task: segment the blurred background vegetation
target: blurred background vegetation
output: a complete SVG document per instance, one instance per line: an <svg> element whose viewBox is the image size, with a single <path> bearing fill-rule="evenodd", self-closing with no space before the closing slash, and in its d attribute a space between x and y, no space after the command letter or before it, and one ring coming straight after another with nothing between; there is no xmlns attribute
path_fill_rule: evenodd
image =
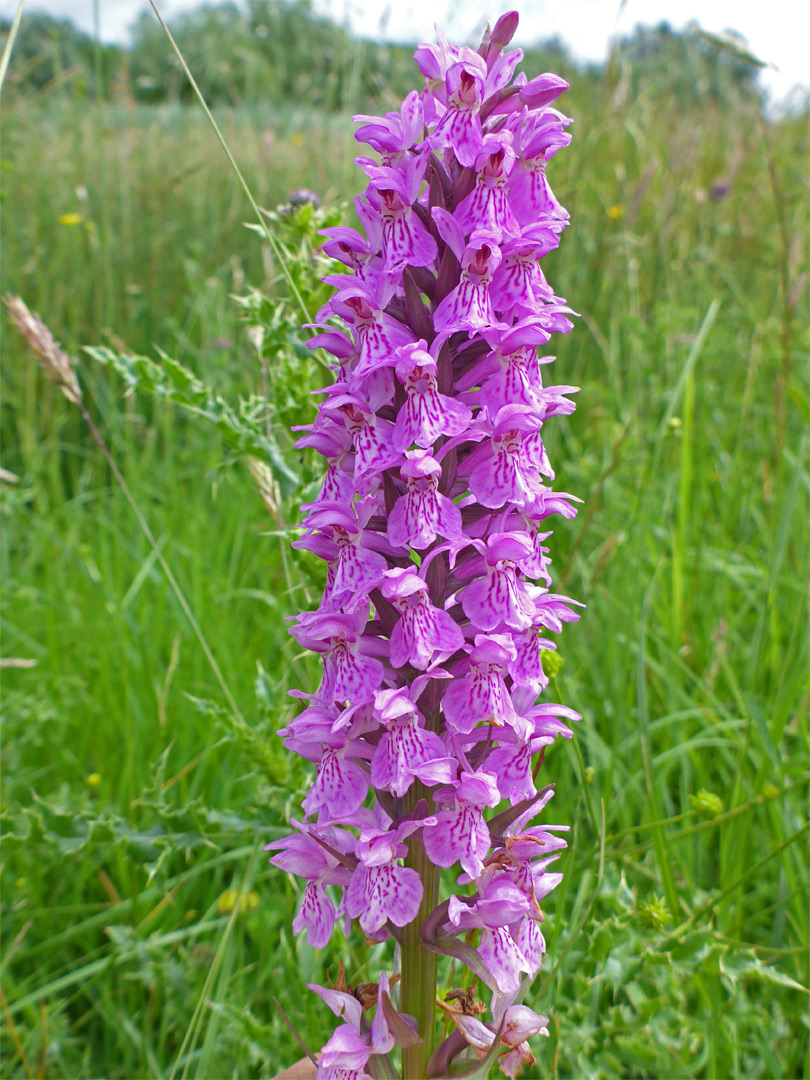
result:
<svg viewBox="0 0 810 1080"><path fill-rule="evenodd" d="M0 464L13 475L0 486L3 658L3 667L2 1070L5 1077L266 1077L301 1055L272 1002L276 995L310 1046L319 1047L331 1018L303 987L344 961L351 981L374 978L391 950L338 939L318 954L289 933L299 884L268 867L260 846L283 833L307 783L307 773L283 754L274 733L290 714L289 687L314 685L317 663L298 654L283 619L317 597L319 568L288 548L296 507L314 480L318 463L293 451L287 428L312 417L310 393L328 376L303 344L301 304L312 313L326 297L317 228L352 217L351 200L360 188L350 114L390 110L418 80L410 49L354 39L300 2L202 8L171 26L264 215L275 244L243 227L252 211L156 24L144 15L127 50L102 44L44 15L24 17L4 89L2 163L3 287L37 309L76 361L86 400L201 625L240 711L229 708L148 544L76 411L56 393L3 320ZM573 84L561 106L574 118L574 141L548 171L574 222L543 269L582 318L558 347L557 381L581 385L577 412L546 429L560 487L585 499L578 519L554 531L555 585L588 602L583 620L563 634L553 695L584 712L574 745L553 748L541 776L558 784L549 819L573 825L563 883L547 904L548 964L529 1002L552 1016L551 1039L540 1048L538 1076L794 1077L808 1075L807 755L807 104L777 117L764 109L755 62L724 41L660 27L617 43L605 65L578 68L557 42L528 49L524 71L556 70ZM263 502L245 461L258 454L270 465ZM301 186L318 193L321 208L288 201Z"/></svg>
<svg viewBox="0 0 810 1080"><path fill-rule="evenodd" d="M364 100L399 101L414 85L413 47L358 40L328 18L315 13L309 0L247 0L246 4L222 3L205 5L177 17L171 24L172 33L209 103L237 106L258 102L289 103L336 111L354 107ZM179 62L167 45L166 35L151 12L144 10L132 27L130 46L100 44L69 22L34 13L26 17L15 45L15 65L9 76L9 85L26 96L70 85L73 95L95 101L128 98L141 103L190 102L193 94ZM644 85L654 85L657 94L692 105L699 100L724 101L732 97L758 97L756 77L761 64L741 46L704 34L696 27L684 34L674 33L665 22L653 30L640 28L617 46L611 61L625 60L635 93ZM546 41L524 51L527 71L552 65L557 72L598 83L603 65L575 66L561 41ZM0 31L7 33L10 24L0 21Z"/></svg>

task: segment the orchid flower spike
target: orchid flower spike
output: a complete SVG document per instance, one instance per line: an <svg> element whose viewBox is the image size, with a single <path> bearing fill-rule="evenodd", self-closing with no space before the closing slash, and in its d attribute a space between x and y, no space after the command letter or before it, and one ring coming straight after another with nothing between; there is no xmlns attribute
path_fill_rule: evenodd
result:
<svg viewBox="0 0 810 1080"><path fill-rule="evenodd" d="M307 706L280 732L287 748L313 764L313 781L291 835L270 844L273 864L300 877L303 885L293 928L318 949L356 924L370 942L391 942L386 968L361 995L343 980L338 988L313 987L339 1021L317 1055L319 1079L342 1080L395 1075L394 1047L401 1048L403 1076L411 1080L459 1069L458 1055L495 1061L509 1078L535 1061L528 1039L548 1033L546 1020L517 999L544 962L543 900L562 878L553 865L565 845L564 828L535 821L553 794L553 784L538 789L538 770L556 737L570 738L575 710L538 697L549 687L542 660L566 622L578 619L577 602L552 591L549 517L574 517L576 498L558 489L543 438L548 421L573 412L572 386L546 384L551 339L572 329L574 312L555 294L539 264L556 249L569 219L545 175L557 151L570 143L569 120L553 106L567 84L555 75L515 75L522 52L506 49L519 23L516 11L498 19L478 51L446 43L422 44L415 55L422 83L385 117L361 116L356 137L379 156L358 158L368 184L355 203L361 231L343 226L325 230L324 250L349 271L326 279L337 291L318 314L312 346L333 352L336 378L298 445L322 454L325 477L319 496L302 508L304 532L296 544L326 563L326 585L317 609L296 615L292 632L300 645L320 655L323 676L315 689L293 691ZM434 1008L439 956L468 965L488 1003L473 1000L472 989L452 991L443 1007L453 1020L452 1034L437 1047Z"/></svg>

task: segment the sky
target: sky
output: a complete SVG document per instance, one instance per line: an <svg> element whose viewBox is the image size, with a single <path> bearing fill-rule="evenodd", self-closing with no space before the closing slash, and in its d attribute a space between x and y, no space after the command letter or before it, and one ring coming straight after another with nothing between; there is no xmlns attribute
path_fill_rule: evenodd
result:
<svg viewBox="0 0 810 1080"><path fill-rule="evenodd" d="M653 26L666 19L674 29L682 29L692 20L711 34L732 30L743 36L750 50L768 65L761 77L775 101L785 97L797 83L810 88L810 5L798 0L771 0L764 6L760 0L521 0L511 0L521 13L521 25L514 45L559 36L577 59L599 61L606 57L612 37L631 32L637 24ZM478 39L487 18L492 22L511 5L506 0L313 0L316 10L328 14L360 35L397 41L433 40L433 23L437 23L447 38L468 43ZM125 43L128 29L139 13L148 6L146 0L26 0L25 11L44 11L60 18L68 18L92 34L94 25L94 7L97 2L102 39ZM202 0L155 0L165 18L201 5ZM0 0L0 17L12 18L18 0Z"/></svg>

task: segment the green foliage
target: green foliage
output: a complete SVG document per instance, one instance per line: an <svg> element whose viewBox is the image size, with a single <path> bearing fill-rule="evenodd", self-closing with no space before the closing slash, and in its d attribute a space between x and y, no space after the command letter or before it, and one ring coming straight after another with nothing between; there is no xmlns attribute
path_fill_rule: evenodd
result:
<svg viewBox="0 0 810 1080"><path fill-rule="evenodd" d="M200 380L186 367L164 354L159 363L144 357L118 353L108 348L86 346L85 351L97 362L112 368L130 389L158 397L165 397L211 423L223 438L225 446L239 456L254 454L266 457L283 489L288 493L298 485L299 478L286 463L277 443L266 432L267 403L256 394L247 400L241 398L234 408Z"/></svg>
<svg viewBox="0 0 810 1080"><path fill-rule="evenodd" d="M208 102L214 105L298 105L330 111L392 108L413 85L413 47L354 40L344 28L316 12L310 0L248 0L243 6L229 0L206 4L171 18L168 25ZM101 46L69 23L37 13L23 19L9 83L23 93L36 93L63 82L79 93L108 98L126 94L143 103L192 102L193 95L184 72L152 12L144 10L133 25L131 47ZM743 44L731 36L715 37L692 25L680 33L663 23L654 28L640 28L614 46L606 68L634 97L649 96L689 109L758 98L757 76L762 64L748 53ZM526 47L526 70L553 70L568 78L600 82L600 66L577 64L557 38ZM9 23L0 21L0 32L7 32Z"/></svg>
<svg viewBox="0 0 810 1080"><path fill-rule="evenodd" d="M221 437L226 454L222 465L256 456L269 468L282 496L300 495L305 482L289 463L294 455L289 428L301 415L308 398L312 354L305 345L302 321L321 308L331 291L312 271L325 273L339 265L313 251L320 229L337 224L342 218L339 210L322 211L307 201L302 206L283 205L276 211L265 213L266 224L247 226L264 238L267 226L273 228L277 251L285 266L286 298L272 297L256 289L233 299L240 309L261 365L264 383L262 393L239 398L232 404L182 364L158 349L159 361L101 346L84 346L84 350L94 361L114 371L128 390L154 400L166 399L209 423ZM306 481L312 485L319 480L318 460L311 454ZM281 446L272 432L280 433Z"/></svg>
<svg viewBox="0 0 810 1080"><path fill-rule="evenodd" d="M371 97L395 98L409 76L412 51L400 46L359 45L330 20L315 13L309 0L250 0L245 11L232 3L211 4L181 15L170 21L170 29L209 103L286 102L330 110L347 109ZM181 68L168 48L164 32L147 12L135 24L131 57L132 91L141 101L191 100L191 92ZM363 53L363 66L358 66L358 49Z"/></svg>
<svg viewBox="0 0 810 1080"><path fill-rule="evenodd" d="M309 777L286 757L274 732L292 715L289 686L314 686L318 665L288 638L284 616L317 603L319 566L288 548L295 501L311 493L316 463L294 451L288 427L312 420L310 394L331 376L305 347L297 296L312 315L328 293L316 238L356 189L350 121L300 107L220 112L219 120L261 206L281 248L294 291L261 234L242 228L249 211L199 114L178 108L80 107L55 95L19 96L4 110L5 287L20 292L75 357L85 397L205 632L243 716L232 716L148 545L84 428L3 325L0 462L21 480L0 490L3 654L36 666L3 669L3 990L30 1073L60 1077L269 1076L301 1055L272 1003L276 995L309 1045L322 1044L325 1010L304 988L344 961L350 981L366 981L391 960L389 947L339 939L317 954L290 932L300 884L266 866L260 847L286 827ZM766 123L754 98L738 92L695 105L658 89L633 57L577 80L564 108L577 118L577 139L548 172L574 223L546 270L582 317L574 333L558 344L557 378L583 387L575 415L544 430L561 487L585 499L577 520L555 526L555 586L589 603L583 622L567 628L551 696L583 711L574 744L550 749L539 779L557 783L548 819L572 825L562 884L546 905L549 960L530 1003L551 1016L551 1039L538 1049L538 1076L806 1076L808 955L806 829L807 775L806 295L805 116ZM222 467L248 454L301 479L269 517L246 469ZM8 1023L0 1041L4 1076L26 1076ZM286 207L294 187L315 188L327 209ZM259 906L219 902L239 888Z"/></svg>
<svg viewBox="0 0 810 1080"><path fill-rule="evenodd" d="M661 925L650 925L624 875L609 873L598 888L593 916L578 935L566 961L570 977L551 976L532 1006L557 1016L544 1057L557 1063L554 1075L611 1077L788 1076L796 1056L799 1012L806 1012L806 990L778 971L773 954L767 957L723 940L723 936L708 928L665 932ZM786 995L776 991L776 986L793 991Z"/></svg>
<svg viewBox="0 0 810 1080"><path fill-rule="evenodd" d="M757 95L756 78L763 64L748 53L743 43L730 35L720 38L700 30L696 24L691 24L685 32L676 32L664 21L655 28L637 27L633 35L618 44L610 63L624 66L623 77L630 81L632 95L647 94L690 108L731 101L756 99Z"/></svg>
<svg viewBox="0 0 810 1080"><path fill-rule="evenodd" d="M73 96L103 99L110 97L123 62L124 51L120 46L98 43L92 37L78 29L67 19L57 19L42 13L33 12L24 16L14 46L14 59L8 75L9 88L31 94L65 87ZM4 39L9 32L12 23L0 19L0 38Z"/></svg>

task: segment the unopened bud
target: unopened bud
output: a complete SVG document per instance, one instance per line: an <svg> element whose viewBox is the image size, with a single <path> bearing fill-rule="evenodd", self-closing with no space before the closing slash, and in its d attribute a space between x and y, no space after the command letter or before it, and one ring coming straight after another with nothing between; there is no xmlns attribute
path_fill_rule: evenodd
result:
<svg viewBox="0 0 810 1080"><path fill-rule="evenodd" d="M531 109L537 109L544 108L552 104L569 86L566 80L552 73L544 73L532 79L518 90L519 99Z"/></svg>
<svg viewBox="0 0 810 1080"><path fill-rule="evenodd" d="M671 914L664 900L656 896L652 896L644 902L638 910L638 914L641 925L648 929L660 931L671 921Z"/></svg>
<svg viewBox="0 0 810 1080"><path fill-rule="evenodd" d="M316 208L320 207L321 201L320 196L312 190L304 188L299 188L292 192L289 197L289 202L291 206L295 207L304 205L310 203Z"/></svg>
<svg viewBox="0 0 810 1080"><path fill-rule="evenodd" d="M709 820L713 819L721 815L724 809L722 801L718 795L705 789L701 789L696 795L690 795L690 802L693 809L702 817Z"/></svg>
<svg viewBox="0 0 810 1080"><path fill-rule="evenodd" d="M497 21L491 33L490 43L491 47L496 46L502 48L510 43L517 29L519 22L519 13L515 10L511 10L502 15Z"/></svg>
<svg viewBox="0 0 810 1080"><path fill-rule="evenodd" d="M490 33L488 42L485 37L486 51L485 57L488 68L493 64L505 46L510 43L517 29L519 21L518 12L513 10L506 13L499 18Z"/></svg>
<svg viewBox="0 0 810 1080"><path fill-rule="evenodd" d="M550 679L555 678L559 673L564 663L564 659L557 651L547 650L541 650L540 653L541 664L545 675Z"/></svg>

